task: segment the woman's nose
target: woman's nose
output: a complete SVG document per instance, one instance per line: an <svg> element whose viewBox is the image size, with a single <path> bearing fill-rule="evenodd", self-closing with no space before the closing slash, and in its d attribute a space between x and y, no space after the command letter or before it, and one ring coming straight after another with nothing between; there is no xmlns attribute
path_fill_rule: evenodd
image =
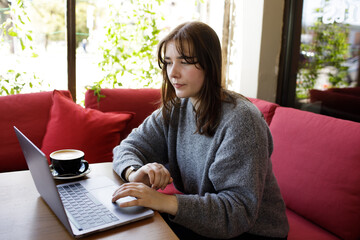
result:
<svg viewBox="0 0 360 240"><path fill-rule="evenodd" d="M174 63L175 64L172 64L170 68L168 73L170 78L178 78L180 74L178 64Z"/></svg>

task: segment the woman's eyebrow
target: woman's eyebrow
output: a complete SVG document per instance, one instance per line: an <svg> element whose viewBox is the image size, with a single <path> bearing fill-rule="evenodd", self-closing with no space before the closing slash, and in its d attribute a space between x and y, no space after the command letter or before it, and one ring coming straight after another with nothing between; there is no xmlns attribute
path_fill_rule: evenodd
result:
<svg viewBox="0 0 360 240"><path fill-rule="evenodd" d="M184 56L180 56L180 55L175 58L177 59L185 59L189 57ZM168 56L164 56L164 60L170 60L172 59Z"/></svg>

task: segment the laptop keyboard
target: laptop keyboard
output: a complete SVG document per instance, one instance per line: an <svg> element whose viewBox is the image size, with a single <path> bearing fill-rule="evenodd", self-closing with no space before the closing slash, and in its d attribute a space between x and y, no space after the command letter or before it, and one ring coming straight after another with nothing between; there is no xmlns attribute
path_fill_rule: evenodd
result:
<svg viewBox="0 0 360 240"><path fill-rule="evenodd" d="M80 231L99 226L109 223L114 222L119 219L113 214L101 203L96 199L79 183L63 186L58 186L58 190L60 194L63 203L68 216L70 220Z"/></svg>

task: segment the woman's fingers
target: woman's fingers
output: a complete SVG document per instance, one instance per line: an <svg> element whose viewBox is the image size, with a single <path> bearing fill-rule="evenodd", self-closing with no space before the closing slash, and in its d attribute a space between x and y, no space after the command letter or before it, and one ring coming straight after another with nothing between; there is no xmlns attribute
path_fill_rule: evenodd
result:
<svg viewBox="0 0 360 240"><path fill-rule="evenodd" d="M150 183L150 187L153 187L155 183L156 179L155 181L156 177L156 172L150 167L149 166L148 173Z"/></svg>
<svg viewBox="0 0 360 240"><path fill-rule="evenodd" d="M120 202L119 205L121 207L140 206L149 207L153 207L151 205L154 193L158 193L155 190L150 188L144 184L140 183L126 183L119 187L114 193L112 198L112 202L115 202L120 199L123 198L130 196L135 198L137 198L129 201Z"/></svg>
<svg viewBox="0 0 360 240"><path fill-rule="evenodd" d="M146 207L163 212L166 212L170 214L175 215L176 214L178 205L176 196L174 196L163 194L157 191L142 183L138 183L132 182L134 183L127 183L122 185L114 192L112 200L114 202L121 198L130 196L136 198L133 200L123 202L119 201L119 206L122 207L141 206Z"/></svg>
<svg viewBox="0 0 360 240"><path fill-rule="evenodd" d="M136 186L138 186L143 185L140 183L128 183L121 185L113 194L112 198L112 202L114 202L121 198L129 196L136 197L134 198L139 197L139 189L136 188Z"/></svg>
<svg viewBox="0 0 360 240"><path fill-rule="evenodd" d="M155 189L164 188L172 181L170 181L171 177L169 172L163 165L156 163L153 163L145 165L147 167L143 170L147 171L151 187Z"/></svg>

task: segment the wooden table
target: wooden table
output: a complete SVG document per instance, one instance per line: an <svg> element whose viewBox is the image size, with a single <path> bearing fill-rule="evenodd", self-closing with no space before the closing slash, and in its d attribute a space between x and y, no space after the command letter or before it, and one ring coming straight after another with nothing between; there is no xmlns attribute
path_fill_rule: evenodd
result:
<svg viewBox="0 0 360 240"><path fill-rule="evenodd" d="M29 171L18 171L16 172L0 173L0 239L5 240L12 239L16 240L21 239L49 239L53 240L60 239L73 239L62 224L43 200L37 191ZM133 240L138 239L158 239L178 239L157 211L153 217L142 220L99 233L94 234L82 239L129 239ZM105 175L120 185L122 181L112 169L112 163L90 164L91 172L86 176L90 178Z"/></svg>

